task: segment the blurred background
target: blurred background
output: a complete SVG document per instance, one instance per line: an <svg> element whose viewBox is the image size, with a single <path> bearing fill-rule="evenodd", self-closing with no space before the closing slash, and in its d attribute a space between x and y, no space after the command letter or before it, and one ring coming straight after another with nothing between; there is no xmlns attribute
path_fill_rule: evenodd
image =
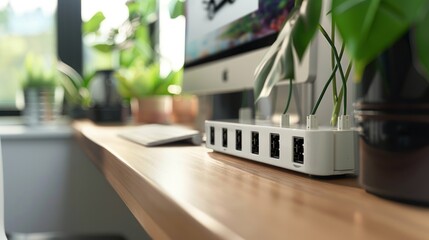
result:
<svg viewBox="0 0 429 240"><path fill-rule="evenodd" d="M191 122L195 116L189 113L189 105L179 104L195 98L191 96L180 96L184 49L184 32L185 24L180 1L160 0L108 0L0 0L0 120L1 156L4 164L5 224L7 232L31 233L39 232L90 233L115 233L130 239L148 239L149 237L105 179L81 150L75 141L70 123L74 119L90 119L98 123L115 124L134 121ZM161 111L166 117L161 119L139 119L133 120L130 107L133 99L152 98L163 98L161 107L152 111ZM137 106L143 101L136 101Z"/></svg>
<svg viewBox="0 0 429 240"><path fill-rule="evenodd" d="M18 0L0 0L0 7L0 72L2 87L0 91L0 116L26 116L23 120L28 125L38 125L57 120L59 116L39 116L49 112L73 118L87 117L99 122L122 122L127 120L122 114L129 105L132 99L156 95L176 95L181 93L181 81L184 53L185 20L182 14L183 8L175 6L182 1L158 0L140 1L113 0L108 3L98 0L67 1L61 0L40 0L36 1ZM43 96L48 100L43 100L57 107L54 109L46 109L46 104L41 103ZM114 104L122 106L117 112L105 113L115 108ZM53 87L57 88L55 94L45 89ZM113 88L106 90L109 81L113 84ZM30 93L29 88L38 89L35 93ZM119 113L122 117L112 118ZM29 116L38 120L28 120ZM138 89L137 93L131 89Z"/></svg>

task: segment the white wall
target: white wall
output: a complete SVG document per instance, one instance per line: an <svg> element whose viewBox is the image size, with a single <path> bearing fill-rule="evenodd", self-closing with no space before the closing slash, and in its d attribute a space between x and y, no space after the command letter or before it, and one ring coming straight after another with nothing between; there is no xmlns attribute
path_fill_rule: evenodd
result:
<svg viewBox="0 0 429 240"><path fill-rule="evenodd" d="M89 233L120 233L132 240L150 239L118 196L73 139L71 128L61 130L56 134L49 130L45 130L45 134L32 134L33 130L25 130L23 134L18 132L5 134L5 128L1 126L0 131L2 141L4 168L5 198L5 226L7 232L46 232ZM36 130L40 133L44 131Z"/></svg>

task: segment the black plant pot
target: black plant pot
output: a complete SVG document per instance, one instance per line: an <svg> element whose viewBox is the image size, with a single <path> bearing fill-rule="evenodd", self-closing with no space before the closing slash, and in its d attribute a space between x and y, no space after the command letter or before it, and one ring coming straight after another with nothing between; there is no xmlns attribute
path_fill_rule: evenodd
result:
<svg viewBox="0 0 429 240"><path fill-rule="evenodd" d="M410 37L407 33L403 38L366 68L362 81L358 86L358 100L356 106L356 115L360 129L360 160L361 166L360 183L367 191L387 198L414 203L429 204L429 155L429 81L422 76L414 65Z"/></svg>
<svg viewBox="0 0 429 240"><path fill-rule="evenodd" d="M117 81L114 76L114 70L108 69L110 70L101 70L97 72L94 78L91 82L90 90L93 102L94 105L90 108L89 112L89 116L92 121L99 123L119 123L123 122L124 118L124 113L125 109L123 108L122 99L118 92L116 85Z"/></svg>
<svg viewBox="0 0 429 240"><path fill-rule="evenodd" d="M68 114L71 119L85 119L89 117L89 109L81 106L68 106L67 114Z"/></svg>

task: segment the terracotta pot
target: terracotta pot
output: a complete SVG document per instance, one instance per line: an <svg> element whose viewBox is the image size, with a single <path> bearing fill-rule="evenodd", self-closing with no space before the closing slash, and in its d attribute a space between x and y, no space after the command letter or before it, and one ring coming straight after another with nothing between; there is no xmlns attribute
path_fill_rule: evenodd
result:
<svg viewBox="0 0 429 240"><path fill-rule="evenodd" d="M195 96L190 95L188 96L174 96L173 99L173 121L176 123L191 125L195 122L198 110L198 98Z"/></svg>
<svg viewBox="0 0 429 240"><path fill-rule="evenodd" d="M358 86L358 94L359 99L356 105L356 115L360 129L360 183L369 192L388 198L407 202L429 204L429 189L426 184L429 180L429 139L427 135L429 131L429 86L428 81L418 71L413 63L412 51L409 36L405 36L367 68L362 81Z"/></svg>
<svg viewBox="0 0 429 240"><path fill-rule="evenodd" d="M172 122L173 118L173 102L171 96L150 96L152 97L147 97L136 99L131 100L131 108L133 117L135 122L140 123L155 123L168 124Z"/></svg>

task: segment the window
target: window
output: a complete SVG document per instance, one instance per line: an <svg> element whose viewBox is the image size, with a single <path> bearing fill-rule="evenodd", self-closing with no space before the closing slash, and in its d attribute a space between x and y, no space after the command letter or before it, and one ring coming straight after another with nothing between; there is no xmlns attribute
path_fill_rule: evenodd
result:
<svg viewBox="0 0 429 240"><path fill-rule="evenodd" d="M51 61L56 58L56 35L55 16L57 4L57 0L40 0L36 1L20 0L0 0L0 51L1 55L0 60L0 109L14 109L23 107L19 100L20 81L24 75L24 60L27 53L31 52L42 56Z"/></svg>
<svg viewBox="0 0 429 240"><path fill-rule="evenodd" d="M105 17L105 22L104 20L100 27L100 34L90 34L83 37L84 47L84 73L90 73L99 70L116 68L116 54L104 53L100 52L91 47L98 43L105 43L109 37L110 32L114 29L118 28L128 17L128 10L126 6L127 0L109 0L107 5L105 0L81 0L81 11L82 21L85 22L89 20L98 12L102 12Z"/></svg>
<svg viewBox="0 0 429 240"><path fill-rule="evenodd" d="M168 72L172 70L176 71L180 69L184 65L185 39L185 17L181 16L171 20L169 9L170 0L160 0L159 3L160 28L159 35L159 51L162 56L161 63L161 68L162 74L168 74Z"/></svg>

